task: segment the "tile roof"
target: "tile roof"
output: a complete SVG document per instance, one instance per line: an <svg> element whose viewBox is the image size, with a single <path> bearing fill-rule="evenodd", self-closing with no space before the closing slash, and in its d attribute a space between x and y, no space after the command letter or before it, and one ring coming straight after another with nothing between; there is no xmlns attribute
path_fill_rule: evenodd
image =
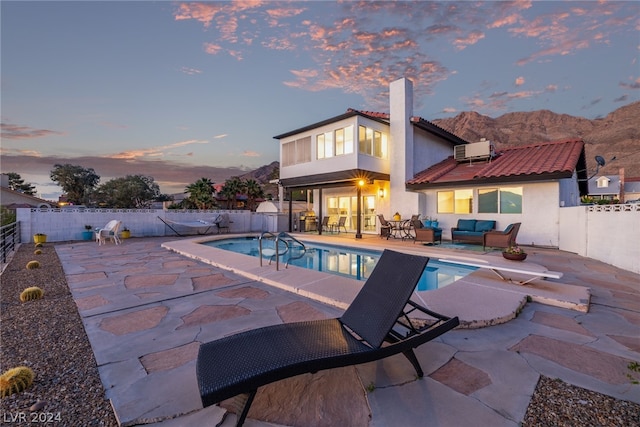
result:
<svg viewBox="0 0 640 427"><path fill-rule="evenodd" d="M354 109L352 108L348 108L346 113L354 112L358 113L362 115L374 118L388 120L390 119L390 114L388 113L367 111Z"/></svg>
<svg viewBox="0 0 640 427"><path fill-rule="evenodd" d="M415 187L423 187L440 184L451 184L474 181L496 182L501 181L521 181L534 179L557 178L571 177L578 165L584 163L584 143L582 139L569 139L505 149L496 153L495 157L489 162L457 162L452 156L418 173L411 179L406 184Z"/></svg>

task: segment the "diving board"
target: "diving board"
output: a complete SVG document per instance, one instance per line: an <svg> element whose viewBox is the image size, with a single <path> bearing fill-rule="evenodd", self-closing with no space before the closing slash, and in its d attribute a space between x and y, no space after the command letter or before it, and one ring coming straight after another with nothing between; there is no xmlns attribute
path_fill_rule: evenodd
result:
<svg viewBox="0 0 640 427"><path fill-rule="evenodd" d="M526 266L531 267L540 267L540 269L532 268L518 268L511 265L501 265L486 263L475 260L467 260L446 258L442 258L438 261L449 263L473 267L488 269L492 271L502 279L502 280L522 285L526 285L537 279L545 279L549 278L558 279L562 277L564 273L547 270L542 267L535 264ZM508 272L531 276L533 276L530 279L523 281L514 280L504 275L502 272Z"/></svg>

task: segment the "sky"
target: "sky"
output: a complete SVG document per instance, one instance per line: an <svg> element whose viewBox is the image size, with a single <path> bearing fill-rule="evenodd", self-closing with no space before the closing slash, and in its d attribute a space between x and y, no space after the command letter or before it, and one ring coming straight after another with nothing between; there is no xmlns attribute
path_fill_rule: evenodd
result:
<svg viewBox="0 0 640 427"><path fill-rule="evenodd" d="M136 174L152 176L164 193L182 193L187 185L204 176L217 183L279 159L279 145L272 137L343 113L349 108L388 113L388 83L405 76L414 82L414 113L428 120L451 117L468 110L495 118L509 112L543 110L595 119L640 99L640 3L631 1L550 1L436 2L304 1L288 2L249 0L228 2L99 1L1 1L1 172L16 172L36 187L39 197L56 200L62 189L48 178L54 164L68 163L94 169L103 183L113 178Z"/></svg>

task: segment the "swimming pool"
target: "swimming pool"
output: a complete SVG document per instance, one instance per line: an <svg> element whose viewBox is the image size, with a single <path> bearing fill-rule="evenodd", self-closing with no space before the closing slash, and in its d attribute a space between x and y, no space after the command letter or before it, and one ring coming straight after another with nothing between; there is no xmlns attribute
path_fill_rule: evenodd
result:
<svg viewBox="0 0 640 427"><path fill-rule="evenodd" d="M292 245L289 253L281 256L281 267L290 258L289 265L295 266L333 274L358 280L366 280L380 257L381 251L367 250L343 246L312 243L314 244L305 244L306 251L298 246ZM417 291L426 291L441 288L462 278L477 269L472 267L456 266L439 262L431 259L428 264L417 286ZM235 237L224 239L202 242L204 245L250 256L259 257L259 240L255 237ZM263 240L263 249L270 249L274 247L273 241ZM264 262L268 263L269 257L263 256Z"/></svg>

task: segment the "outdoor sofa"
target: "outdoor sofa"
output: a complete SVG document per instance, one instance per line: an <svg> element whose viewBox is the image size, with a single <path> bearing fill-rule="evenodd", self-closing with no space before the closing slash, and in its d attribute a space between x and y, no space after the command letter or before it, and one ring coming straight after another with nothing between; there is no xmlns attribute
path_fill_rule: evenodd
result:
<svg viewBox="0 0 640 427"><path fill-rule="evenodd" d="M401 353L410 361L420 378L424 374L413 349L458 326L458 317L448 317L431 311L410 300L429 259L425 257L385 250L368 279L350 306L340 318L280 324L254 329L200 345L197 359L196 372L202 403L206 407L241 394L248 394L247 400L237 420L237 426L242 425L259 387L287 378L306 373L370 362ZM418 322L410 315L419 311L423 320Z"/></svg>
<svg viewBox="0 0 640 427"><path fill-rule="evenodd" d="M452 241L462 241L482 244L484 239L483 234L495 229L496 224L496 220L459 219L456 227L451 228L451 235Z"/></svg>

